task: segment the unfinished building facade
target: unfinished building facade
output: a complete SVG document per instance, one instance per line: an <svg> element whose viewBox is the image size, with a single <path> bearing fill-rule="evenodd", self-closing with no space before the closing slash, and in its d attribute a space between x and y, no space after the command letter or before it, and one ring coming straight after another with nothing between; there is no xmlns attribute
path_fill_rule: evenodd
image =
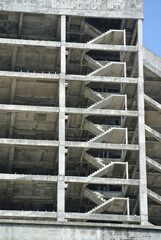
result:
<svg viewBox="0 0 161 240"><path fill-rule="evenodd" d="M80 1L68 0L64 1L46 0L15 0L11 2L6 0L0 1L0 223L0 237L5 240L30 239L71 239L71 234L76 239L119 239L118 235L122 234L123 239L131 239L135 235L137 239L158 239L161 234L161 228L157 227L161 225L161 105L161 59L157 56L142 46L143 0L92 0Z"/></svg>

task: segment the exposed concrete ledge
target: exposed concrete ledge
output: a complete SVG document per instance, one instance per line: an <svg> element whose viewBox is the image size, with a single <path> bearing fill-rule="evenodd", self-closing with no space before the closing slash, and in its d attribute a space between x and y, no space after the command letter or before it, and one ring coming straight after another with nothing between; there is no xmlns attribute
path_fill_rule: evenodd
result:
<svg viewBox="0 0 161 240"><path fill-rule="evenodd" d="M36 13L50 14L82 16L86 16L112 18L126 18L143 18L143 0L116 0L110 1L98 0L100 1L94 0L88 0L84 1L78 0L58 0L60 1L54 0L14 0L10 1L6 0L0 0L0 11L4 11L25 12Z"/></svg>
<svg viewBox="0 0 161 240"><path fill-rule="evenodd" d="M77 222L58 221L39 220L32 220L30 219L26 220L20 219L22 220L16 219L1 219L0 217L0 224L17 224L36 225L40 225L59 226L69 226L87 227L91 227L110 228L115 228L124 229L128 228L129 229L148 230L152 230L161 231L161 227L159 226L155 226L151 224L150 223L146 225L130 224L109 223L103 223Z"/></svg>
<svg viewBox="0 0 161 240"><path fill-rule="evenodd" d="M42 239L59 240L103 240L135 240L159 240L161 235L161 227L155 227L148 225L146 226L121 224L113 224L91 223L69 222L49 222L45 221L46 226L43 222L39 221L11 220L0 220L0 228L1 236L3 240L15 240L19 239L24 240L30 240Z"/></svg>
<svg viewBox="0 0 161 240"><path fill-rule="evenodd" d="M21 80L26 80L31 81L36 79L37 80L49 81L49 80L53 82L58 81L60 78L60 74L41 73L23 72L4 71L0 71L0 80L2 77L2 79L6 78L11 80L16 79L23 81ZM71 81L94 82L99 82L99 81L107 83L122 83L137 84L138 82L138 78L113 77L99 76L94 76L78 75L74 75L66 74L65 77L66 80Z"/></svg>

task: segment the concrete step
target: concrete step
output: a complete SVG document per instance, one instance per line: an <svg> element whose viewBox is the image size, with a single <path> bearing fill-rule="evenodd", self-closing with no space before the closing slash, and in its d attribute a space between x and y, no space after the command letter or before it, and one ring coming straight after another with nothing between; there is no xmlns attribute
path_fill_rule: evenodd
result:
<svg viewBox="0 0 161 240"><path fill-rule="evenodd" d="M152 167L156 170L160 172L161 172L161 164L160 164L154 160L148 157L146 157L147 164Z"/></svg>
<svg viewBox="0 0 161 240"><path fill-rule="evenodd" d="M108 30L108 31L96 37L88 42L88 43L93 44L99 44L116 45L123 45L124 43L124 30Z"/></svg>
<svg viewBox="0 0 161 240"><path fill-rule="evenodd" d="M105 166L105 164L103 164L103 160L98 158L96 158L87 153L84 154L84 159L94 166L98 169L99 169Z"/></svg>
<svg viewBox="0 0 161 240"><path fill-rule="evenodd" d="M111 164L106 165L100 169L99 169L88 176L89 178L92 177L102 177L102 176L107 174L108 176L108 172L111 172L112 168L113 170L116 165L122 166L123 164L126 170L126 163L114 162L109 163Z"/></svg>
<svg viewBox="0 0 161 240"><path fill-rule="evenodd" d="M161 104L154 100L148 96L144 94L144 96L145 102L146 102L152 107L159 111L161 110Z"/></svg>
<svg viewBox="0 0 161 240"><path fill-rule="evenodd" d="M105 202L105 199L104 199L102 194L98 194L95 192L87 188L85 188L84 191L84 197L88 198L89 200L93 202L97 205L99 205Z"/></svg>
<svg viewBox="0 0 161 240"><path fill-rule="evenodd" d="M109 63L108 63L100 68L88 74L87 76L102 76L117 77L123 77L124 75L124 63L122 62L111 62Z"/></svg>
<svg viewBox="0 0 161 240"><path fill-rule="evenodd" d="M125 95L113 94L104 99L100 101L95 103L89 107L87 108L90 109L100 109L104 108L109 109L113 109L122 110L125 105Z"/></svg>
<svg viewBox="0 0 161 240"><path fill-rule="evenodd" d="M121 209L123 213L124 211L125 213L125 208L127 207L127 199L125 198L112 198L108 200L92 209L85 214L101 213L108 209L112 204L112 208L114 211L115 212L114 204L115 204L116 202L119 207L119 203L123 202L124 207L123 207L124 209ZM120 203L120 208L122 208L121 204Z"/></svg>
<svg viewBox="0 0 161 240"><path fill-rule="evenodd" d="M91 69L95 69L103 67L101 66L103 65L91 57L86 54L84 54L84 58L88 63L88 65Z"/></svg>
<svg viewBox="0 0 161 240"><path fill-rule="evenodd" d="M95 135L98 135L104 132L104 130L100 127L102 126L98 127L99 126L92 123L92 122L86 119L85 120L84 125L84 129L88 130L90 132Z"/></svg>
<svg viewBox="0 0 161 240"><path fill-rule="evenodd" d="M150 127L146 125L145 124L145 129L148 134L157 140L161 142L161 134L155 130Z"/></svg>
<svg viewBox="0 0 161 240"><path fill-rule="evenodd" d="M94 38L102 34L102 32L92 25L86 22L85 21L84 28L85 33L86 33L92 37Z"/></svg>
<svg viewBox="0 0 161 240"><path fill-rule="evenodd" d="M94 91L86 86L84 88L84 92L83 93L85 97L90 99L91 101L96 102L103 100L104 98L102 95Z"/></svg>
<svg viewBox="0 0 161 240"><path fill-rule="evenodd" d="M149 189L147 189L147 191L148 197L160 204L161 204L161 196L158 194Z"/></svg>
<svg viewBox="0 0 161 240"><path fill-rule="evenodd" d="M107 130L88 141L89 142L97 142L102 143L100 142L115 143L123 143L124 140L126 135L126 129L124 128L118 128L112 127Z"/></svg>
<svg viewBox="0 0 161 240"><path fill-rule="evenodd" d="M111 199L106 201L92 209L85 214L99 213L102 213L105 209L106 211L106 207L107 208L109 204L113 202L113 201L112 197Z"/></svg>

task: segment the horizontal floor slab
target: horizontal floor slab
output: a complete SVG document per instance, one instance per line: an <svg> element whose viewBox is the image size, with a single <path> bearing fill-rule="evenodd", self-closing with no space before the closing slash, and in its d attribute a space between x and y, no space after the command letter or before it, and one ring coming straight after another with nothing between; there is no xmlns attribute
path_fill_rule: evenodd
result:
<svg viewBox="0 0 161 240"><path fill-rule="evenodd" d="M139 184L139 180L132 179L108 178L90 177L81 177L65 176L64 178L65 182L70 183L90 184L117 185L129 185L138 186ZM56 183L58 180L58 176L42 175L37 175L11 174L7 174L1 173L0 176L0 182L8 181L8 182L12 181L17 182L24 182L22 183L28 182L47 183L49 184L54 183Z"/></svg>
<svg viewBox="0 0 161 240"><path fill-rule="evenodd" d="M66 113L77 114L77 113L85 115L99 115L116 116L123 116L136 117L138 116L138 112L137 111L133 111L119 110L114 110L98 109L93 109L77 108L66 108L65 111Z"/></svg>
<svg viewBox="0 0 161 240"><path fill-rule="evenodd" d="M58 240L63 239L67 240L71 240L71 235L73 239L88 240L108 240L119 239L130 240L128 239L142 240L151 239L156 240L160 239L161 231L160 227L151 226L150 224L146 226L144 225L105 223L100 223L92 222L94 223L86 222L87 223L81 222L58 222L50 220L43 220L40 218L35 221L35 219L30 219L26 220L22 219L6 219L2 218L0 221L1 222L0 231L2 239L9 239L14 236L13 240L19 239L23 240L35 238L33 239L41 239L43 235L43 239ZM134 216L136 220L139 216ZM117 215L113 217L116 217L120 218ZM131 219L131 216L128 218Z"/></svg>
<svg viewBox="0 0 161 240"><path fill-rule="evenodd" d="M20 139L12 139L4 138L0 138L0 145L13 145L18 146L16 145L27 146L32 146L47 147L57 147L58 145L58 141L44 140L36 140Z"/></svg>
<svg viewBox="0 0 161 240"><path fill-rule="evenodd" d="M60 77L60 75L58 74L42 73L25 72L21 72L5 71L0 71L0 78L4 77L2 78L8 78L12 80L14 79L18 80L19 79L24 80L22 79L27 80L31 80L31 81L36 79L37 80L44 80L42 81L47 80L45 81L51 80L55 81L59 79Z"/></svg>
<svg viewBox="0 0 161 240"><path fill-rule="evenodd" d="M34 40L30 40L16 39L0 38L0 44L4 45L17 46L17 47L26 46L43 47L56 48L61 46L60 42L50 41L46 41Z"/></svg>
<svg viewBox="0 0 161 240"><path fill-rule="evenodd" d="M11 218L9 219L16 218L20 218L27 219L34 218L38 219L45 218L50 218L54 219L57 218L57 213L55 212L47 212L31 211L17 211L13 210L15 211L9 210L0 210L0 216L1 220L3 218Z"/></svg>
<svg viewBox="0 0 161 240"><path fill-rule="evenodd" d="M104 214L91 214L75 213L67 213L65 214L66 218L70 219L85 220L83 219L89 220L110 221L119 222L123 221L128 222L140 222L140 217L138 216L134 216L128 215L130 216L124 215L120 215Z"/></svg>
<svg viewBox="0 0 161 240"><path fill-rule="evenodd" d="M117 116L123 116L136 117L138 116L138 112L136 111L116 110L96 109L81 108L65 108L65 112L68 114L73 114L92 115L98 115ZM17 112L26 112L51 113L57 113L59 112L59 108L57 107L49 107L35 106L19 105L1 104L0 105L0 111Z"/></svg>
<svg viewBox="0 0 161 240"><path fill-rule="evenodd" d="M17 112L27 112L44 113L57 113L59 112L59 108L57 107L51 107L35 106L19 105L2 104L0 104L0 111Z"/></svg>
<svg viewBox="0 0 161 240"><path fill-rule="evenodd" d="M88 76L84 75L86 76L78 75L69 75L67 74L65 78L67 79L65 80L72 81L78 81L97 82L101 83L99 82L110 83L123 83L136 84L138 83L138 79L136 78L132 78L118 77L114 77L98 76Z"/></svg>
<svg viewBox="0 0 161 240"><path fill-rule="evenodd" d="M139 150L139 146L138 145L128 144L121 144L103 143L85 142L72 142L66 141L66 142L61 143L65 145L65 147L79 148L83 148L90 149L88 148L99 149L105 149L122 150L126 150L137 151ZM19 139L14 139L4 138L0 138L0 145L13 145L17 146L18 145L24 146L28 146L47 147L58 147L59 145L58 141L46 140L37 140Z"/></svg>
<svg viewBox="0 0 161 240"><path fill-rule="evenodd" d="M139 146L138 145L128 144L119 144L107 143L103 143L87 142L70 142L66 141L65 144L66 147L83 148L92 149L90 148L97 149L104 149L121 150L126 150L137 151L139 150Z"/></svg>
<svg viewBox="0 0 161 240"><path fill-rule="evenodd" d="M65 180L65 181L69 183L73 183L77 182L75 183L92 184L100 184L117 185L133 185L138 186L139 184L139 180L131 179L109 178L90 177L73 177L71 176L67 177L66 175Z"/></svg>
<svg viewBox="0 0 161 240"><path fill-rule="evenodd" d="M66 80L71 81L95 82L101 82L99 81L106 83L122 83L137 84L139 79L135 78L115 77L97 76L76 75L72 75L66 74L65 77ZM20 72L4 71L0 71L0 79L1 77L6 78L10 78L12 81L15 77L17 79L26 80L26 79L30 81L35 80L46 80L46 81L50 80L55 81L60 79L60 74L41 73Z"/></svg>
<svg viewBox="0 0 161 240"><path fill-rule="evenodd" d="M93 50L110 51L133 52L137 52L138 48L136 46L132 46L114 45L98 44L80 43L73 43L67 42L63 44L67 47L65 48L73 48L89 50ZM3 45L15 46L19 47L24 46L45 47L50 48L59 48L61 47L61 43L60 42L48 41L32 40L14 39L4 38L0 38L0 44Z"/></svg>
<svg viewBox="0 0 161 240"><path fill-rule="evenodd" d="M67 42L65 45L65 46L70 49L71 48L81 49L90 50L109 51L130 52L137 52L138 48L135 46L131 46L115 45L98 44L81 43L71 43Z"/></svg>
<svg viewBox="0 0 161 240"><path fill-rule="evenodd" d="M138 216L134 216L128 215L130 216L125 215L99 214L93 214L75 213L65 213L65 217L66 219L85 220L110 221L119 222L123 221L128 222L140 222L140 217ZM0 219L5 218L13 219L15 218L19 218L28 219L35 218L38 220L42 219L46 219L53 220L57 218L57 213L55 212L48 212L30 211L24 211L0 210Z"/></svg>

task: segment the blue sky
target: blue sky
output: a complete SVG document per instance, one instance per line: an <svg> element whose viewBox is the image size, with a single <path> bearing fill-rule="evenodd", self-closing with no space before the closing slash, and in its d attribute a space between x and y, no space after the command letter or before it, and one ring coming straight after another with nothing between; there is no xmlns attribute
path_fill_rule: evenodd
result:
<svg viewBox="0 0 161 240"><path fill-rule="evenodd" d="M144 46L148 48L161 57L161 0L144 0L144 14L143 33L143 40Z"/></svg>

